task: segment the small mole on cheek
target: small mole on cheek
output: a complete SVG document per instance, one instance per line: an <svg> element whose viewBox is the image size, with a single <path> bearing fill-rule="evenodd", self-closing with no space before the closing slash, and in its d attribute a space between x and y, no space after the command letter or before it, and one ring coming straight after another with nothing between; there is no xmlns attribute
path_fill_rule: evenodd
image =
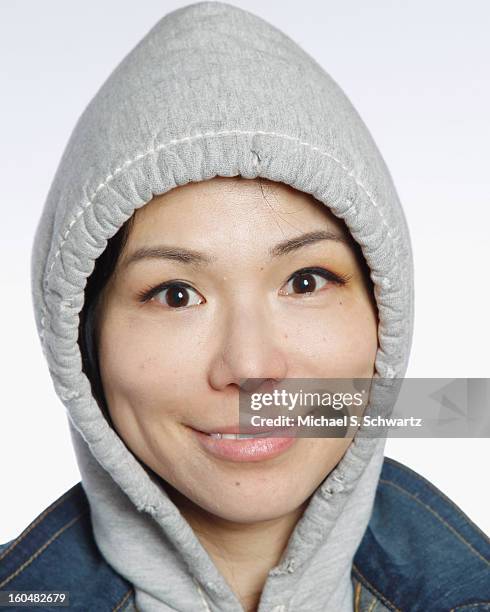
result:
<svg viewBox="0 0 490 612"><path fill-rule="evenodd" d="M240 486L240 482L236 481L238 482L235 482L236 487L237 486Z"/></svg>

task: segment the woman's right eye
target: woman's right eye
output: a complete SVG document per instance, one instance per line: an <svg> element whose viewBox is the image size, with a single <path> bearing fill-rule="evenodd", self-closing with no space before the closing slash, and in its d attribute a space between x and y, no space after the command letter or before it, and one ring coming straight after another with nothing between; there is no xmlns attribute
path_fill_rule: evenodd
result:
<svg viewBox="0 0 490 612"><path fill-rule="evenodd" d="M160 303L163 303L171 308L177 309L195 305L202 303L205 300L191 287L181 283L172 283L153 292L150 298ZM197 297L192 298L192 294Z"/></svg>

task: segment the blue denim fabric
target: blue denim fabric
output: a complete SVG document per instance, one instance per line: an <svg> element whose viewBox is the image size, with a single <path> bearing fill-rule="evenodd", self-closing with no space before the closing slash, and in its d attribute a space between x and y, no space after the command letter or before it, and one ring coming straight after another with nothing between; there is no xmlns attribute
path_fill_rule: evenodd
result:
<svg viewBox="0 0 490 612"><path fill-rule="evenodd" d="M16 539L2 546L0 554L0 591L38 590L43 591L69 591L70 608L54 607L19 607L19 610L46 610L57 612L68 609L82 612L124 610L132 595L133 588L105 562L96 545L92 531L89 505L81 483L78 483L52 504L27 527ZM4 610L15 610L11 606Z"/></svg>
<svg viewBox="0 0 490 612"><path fill-rule="evenodd" d="M352 576L358 590L367 590L389 610L417 612L490 611L490 540L459 508L431 483L409 468L386 456L377 489L374 508L370 521L354 559Z"/></svg>
<svg viewBox="0 0 490 612"><path fill-rule="evenodd" d="M354 588L354 612L477 612L490 611L490 540L461 510L433 485L411 469L385 456L370 522L354 558L352 577ZM88 501L79 482L50 506L17 538L0 546L0 590L62 590L70 592L70 610L123 611L134 610L134 593L130 584L110 567L101 556L93 538ZM44 610L60 611L53 607Z"/></svg>

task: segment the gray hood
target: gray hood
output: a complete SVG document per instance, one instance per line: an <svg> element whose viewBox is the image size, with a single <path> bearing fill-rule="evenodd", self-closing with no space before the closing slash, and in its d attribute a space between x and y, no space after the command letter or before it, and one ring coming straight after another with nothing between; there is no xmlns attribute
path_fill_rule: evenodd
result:
<svg viewBox="0 0 490 612"><path fill-rule="evenodd" d="M413 271L409 232L391 176L368 130L342 90L320 66L286 35L251 13L221 2L202 2L184 7L163 17L115 69L82 114L70 138L51 187L37 228L32 255L32 289L37 328L57 394L66 408L84 489L89 499L96 541L106 560L135 586L137 608L142 611L242 612L241 605L192 530L161 486L135 457L105 419L82 368L78 339L79 314L83 306L85 284L108 240L139 207L177 186L218 176L262 177L289 185L316 198L344 221L361 248L372 273L379 316L379 346L375 363L379 384L373 385L368 410L389 410L396 398L395 386L389 382L405 374L412 336L413 318ZM353 557L368 523L383 458L384 439L356 436L339 463L313 494L305 512L294 529L279 565L269 571L258 612L342 612L354 609L350 576Z"/></svg>

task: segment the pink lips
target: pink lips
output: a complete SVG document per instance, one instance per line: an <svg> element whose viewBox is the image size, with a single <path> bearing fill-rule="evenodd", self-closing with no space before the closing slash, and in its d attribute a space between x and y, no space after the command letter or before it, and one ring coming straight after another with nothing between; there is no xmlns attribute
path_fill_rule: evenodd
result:
<svg viewBox="0 0 490 612"><path fill-rule="evenodd" d="M251 426L247 427L245 424L239 425L241 424L225 425L221 424L216 427L205 427L196 430L209 434L214 433L237 434L243 434L247 433L254 434L270 431L272 427L267 427Z"/></svg>
<svg viewBox="0 0 490 612"><path fill-rule="evenodd" d="M296 438L292 437L281 438L277 437L269 437L242 439L221 439L212 437L200 431L190 428L196 437L201 447L215 457L236 462L255 462L276 457L294 445ZM224 431L222 428L221 433L245 433L243 430L234 432Z"/></svg>

